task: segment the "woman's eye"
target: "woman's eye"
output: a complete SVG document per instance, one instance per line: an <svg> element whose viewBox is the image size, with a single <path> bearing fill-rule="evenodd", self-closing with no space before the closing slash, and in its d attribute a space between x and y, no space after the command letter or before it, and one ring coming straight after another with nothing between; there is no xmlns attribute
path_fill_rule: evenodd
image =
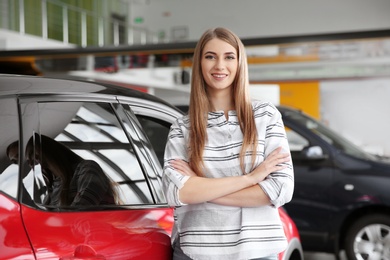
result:
<svg viewBox="0 0 390 260"><path fill-rule="evenodd" d="M214 59L214 56L212 55L207 55L206 54L205 59Z"/></svg>
<svg viewBox="0 0 390 260"><path fill-rule="evenodd" d="M231 60L235 59L235 56L228 56L225 58Z"/></svg>

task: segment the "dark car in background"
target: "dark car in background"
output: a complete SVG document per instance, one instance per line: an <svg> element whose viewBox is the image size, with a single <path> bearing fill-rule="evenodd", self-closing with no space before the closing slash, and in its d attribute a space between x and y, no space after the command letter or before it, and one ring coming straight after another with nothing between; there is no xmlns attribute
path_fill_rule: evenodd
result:
<svg viewBox="0 0 390 260"><path fill-rule="evenodd" d="M143 260L147 259L166 260L171 259L170 235L173 223L173 210L167 204L161 188L161 178L163 158L166 140L170 126L183 113L175 107L151 95L122 87L93 82L25 76L0 75L0 259L121 259ZM47 204L45 200L50 189L46 183L47 172L43 171L43 164L39 152L33 156L39 164L27 163L25 153L28 140L37 136L45 135L66 146L83 158L97 162L109 178L113 181L118 192L120 203L112 204L73 206L52 206ZM285 211L279 210L289 245L285 252L279 256L279 260L303 260L303 255L299 235L294 223ZM6 152L8 147L17 140L17 157L9 158Z"/></svg>
<svg viewBox="0 0 390 260"><path fill-rule="evenodd" d="M388 159L369 154L364 151L316 120L297 110L281 106L279 108L283 117L290 146L294 166L295 180L295 189L292 201L284 206L287 211L297 225L302 241L304 251L318 251L339 254L340 249L344 249L349 260L379 259L383 260L390 259L390 165Z"/></svg>

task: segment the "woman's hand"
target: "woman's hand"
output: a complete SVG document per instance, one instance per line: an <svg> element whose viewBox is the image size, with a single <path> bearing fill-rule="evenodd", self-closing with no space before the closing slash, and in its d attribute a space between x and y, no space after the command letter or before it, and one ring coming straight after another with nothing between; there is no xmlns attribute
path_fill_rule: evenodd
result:
<svg viewBox="0 0 390 260"><path fill-rule="evenodd" d="M253 184L256 184L264 180L269 174L273 172L278 171L285 169L287 165L282 163L289 162L290 158L289 153L281 153L282 148L280 146L268 155L263 162L250 173L247 175L253 182Z"/></svg>
<svg viewBox="0 0 390 260"><path fill-rule="evenodd" d="M170 165L176 170L184 175L189 176L197 176L195 172L191 169L188 163L182 160L177 159L175 160L170 161Z"/></svg>

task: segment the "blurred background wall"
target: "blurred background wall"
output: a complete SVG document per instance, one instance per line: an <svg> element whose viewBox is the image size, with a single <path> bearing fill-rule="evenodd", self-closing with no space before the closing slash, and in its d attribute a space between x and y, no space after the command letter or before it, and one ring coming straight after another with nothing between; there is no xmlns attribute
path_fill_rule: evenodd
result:
<svg viewBox="0 0 390 260"><path fill-rule="evenodd" d="M127 0L1 0L0 5L0 67L1 73L35 73L41 75L77 75L81 77L115 83L149 92L176 103L188 103L189 83L178 81L191 66L190 53L172 53L139 51L126 54L133 47L153 46L160 47L166 44L178 44L196 41L207 28L221 26L230 28L244 40L257 39L260 45L247 47L251 84L257 87L261 84L276 85L278 97L275 102L300 109L325 123L369 152L390 156L390 141L387 137L390 129L387 113L390 109L388 100L390 89L390 0L350 0L336 1L296 0L292 1L278 0ZM74 49L79 53L63 54L51 57L47 53L47 49ZM361 32L363 39L348 39L347 35ZM315 42L301 40L312 35L317 35ZM6 55L7 51L15 51L14 56ZM85 50L90 50L88 55L80 54ZM363 38L375 33L377 37ZM109 50L111 54L104 54L103 50Z"/></svg>

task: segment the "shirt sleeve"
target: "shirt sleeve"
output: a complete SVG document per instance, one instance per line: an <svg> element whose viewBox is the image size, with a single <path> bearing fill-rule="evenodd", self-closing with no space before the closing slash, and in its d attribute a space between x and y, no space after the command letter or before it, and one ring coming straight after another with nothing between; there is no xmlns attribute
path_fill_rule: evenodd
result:
<svg viewBox="0 0 390 260"><path fill-rule="evenodd" d="M264 154L264 158L265 158L278 147L282 147L282 153L290 153L290 161L286 163L287 167L281 171L273 172L263 181L259 183L260 186L269 197L272 205L275 207L280 207L292 200L294 185L294 177L293 166L288 142L281 114L273 104L269 104L268 109L271 115L268 123L266 127Z"/></svg>
<svg viewBox="0 0 390 260"><path fill-rule="evenodd" d="M163 186L163 190L168 203L171 206L181 206L185 204L180 201L178 192L182 188L184 184L190 177L181 174L168 164L170 161L176 159L181 159L188 162L187 148L186 143L186 139L183 130L184 127L182 119L179 119L172 125L169 133L165 150L164 161L163 175L162 180Z"/></svg>

